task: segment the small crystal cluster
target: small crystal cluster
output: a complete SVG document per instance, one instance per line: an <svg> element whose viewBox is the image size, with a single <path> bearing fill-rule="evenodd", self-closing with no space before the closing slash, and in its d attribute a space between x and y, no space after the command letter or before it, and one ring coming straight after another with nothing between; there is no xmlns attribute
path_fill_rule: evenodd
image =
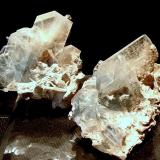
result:
<svg viewBox="0 0 160 160"><path fill-rule="evenodd" d="M145 34L109 58L104 61L100 61L94 70L92 77L85 81L82 88L78 92L72 100L72 110L70 113L70 117L81 127L82 133L82 137L89 138L92 140L92 145L99 150L106 153L117 156L121 159L125 159L134 146L142 142L146 131L156 124L155 120L155 116L159 114L160 93L155 76L159 77L160 75L159 68L159 66L155 64L158 54L156 48Z"/></svg>
<svg viewBox="0 0 160 160"><path fill-rule="evenodd" d="M144 138L146 131L148 131L156 124L155 120L155 116L159 114L160 100L160 65L155 63L158 57L158 53L155 47L149 38L145 35L140 37L115 54L104 61L100 61L95 67L92 76L87 79L84 74L80 71L82 62L80 58L80 50L71 45L65 46L66 41L70 31L72 24L68 16L63 16L54 11L37 17L32 28L23 28L10 35L7 45L1 50L0 61L0 79L1 85L4 91L16 91L22 98L27 96L38 99L44 98L51 99L53 103L53 107L59 106L63 108L72 104L72 109L69 114L70 119L76 122L81 129L81 133L82 137L91 139L93 146L102 152L117 156L121 159L125 159L135 145L140 144ZM79 88L83 82L82 89Z"/></svg>
<svg viewBox="0 0 160 160"><path fill-rule="evenodd" d="M65 46L65 43L69 34L72 24L68 16L63 16L58 13L54 11L38 16L37 17L32 28L23 28L10 35L8 40L8 44L1 50L0 61L0 78L1 84L5 91L17 91L19 95L30 94L32 98L47 98L53 100L53 107L59 106L64 107L68 106L71 98L76 92L79 86L79 82L84 76L80 70L81 68L80 50L71 45Z"/></svg>

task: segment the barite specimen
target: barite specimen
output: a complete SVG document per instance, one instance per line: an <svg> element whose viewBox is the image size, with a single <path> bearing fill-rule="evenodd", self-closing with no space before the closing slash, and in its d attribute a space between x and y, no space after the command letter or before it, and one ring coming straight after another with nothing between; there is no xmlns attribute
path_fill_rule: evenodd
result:
<svg viewBox="0 0 160 160"><path fill-rule="evenodd" d="M112 56L104 61L99 62L94 69L93 74L86 80L87 77L81 71L82 62L80 58L80 50L71 45L65 45L68 36L72 25L72 23L68 16L63 16L54 11L38 16L37 17L32 28L23 28L10 35L7 45L2 48L0 56L0 82L2 90L7 91L16 91L20 98L30 98L39 99L44 98L51 99L53 108L58 106L64 108L70 106L72 98L72 110L69 114L69 117L74 120L81 129L81 136L87 138L91 138L93 146L102 152L117 156L121 159L125 159L135 145L140 144L144 138L146 131L149 131L156 123L155 116L159 114L160 102L160 65L155 64L158 54L156 48L148 37L144 35L140 37ZM56 149L53 154L57 152L56 156L60 153ZM8 153L13 149L9 148L6 152ZM45 150L50 150L50 147L45 147ZM82 88L78 90L84 81ZM33 145L33 149L37 147L37 145ZM62 157L66 156L62 152ZM59 150L64 150L63 147ZM72 158L72 156L67 158Z"/></svg>
<svg viewBox="0 0 160 160"><path fill-rule="evenodd" d="M94 70L93 76L86 81L84 83L82 87L74 97L72 100L72 110L69 115L81 128L82 132L82 137L89 138L92 140L92 145L99 150L106 153L117 156L121 159L125 159L134 146L141 143L145 136L145 132L150 130L150 128L156 124L155 120L155 116L159 114L159 109L160 95L158 85L158 78L154 77L160 77L160 72L158 72L159 66L155 66L155 62L158 56L158 53L155 47L147 36L143 35L121 50L109 58L104 61L100 61L97 65Z"/></svg>
<svg viewBox="0 0 160 160"><path fill-rule="evenodd" d="M10 35L7 45L1 50L0 61L0 79L1 87L5 91L17 91L19 95L23 95L26 93L30 93L32 96L32 98L46 98L53 99L53 107L58 105L62 107L69 104L68 103L77 90L80 81L84 76L80 70L81 68L80 50L71 45L65 46L66 41L70 31L72 24L68 16L63 16L55 11L41 15L37 16L37 17L32 28L23 28ZM64 99L67 103L61 103Z"/></svg>

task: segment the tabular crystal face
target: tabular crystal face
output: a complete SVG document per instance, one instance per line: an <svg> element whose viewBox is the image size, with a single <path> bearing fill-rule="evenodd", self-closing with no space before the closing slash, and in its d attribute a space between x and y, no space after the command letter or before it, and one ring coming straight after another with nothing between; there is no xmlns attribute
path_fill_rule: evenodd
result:
<svg viewBox="0 0 160 160"><path fill-rule="evenodd" d="M8 43L1 51L0 59L1 63L0 69L1 77L0 75L1 82L3 81L5 88L10 82L15 81L21 82L21 81L25 82L29 81L29 75L25 75L30 73L29 69L37 62L38 57L40 57L43 51L47 49L51 49L57 52L63 48L70 31L72 24L70 20L65 17L54 11L53 11L37 17L34 24L32 28L23 28L18 30L14 33L11 34L8 40Z"/></svg>
<svg viewBox="0 0 160 160"><path fill-rule="evenodd" d="M66 99L66 101L70 101L66 98L72 99L71 98L77 90L80 81L84 76L80 71L81 67L80 50L75 47L71 45L65 46L66 41L71 29L72 23L68 18L68 16L63 16L55 11L47 13L37 16L37 17L32 28L23 28L18 30L10 35L7 45L1 50L0 61L0 83L2 87L6 91L10 90L17 91L19 95L23 94L28 93L33 95L33 98L45 98L54 99L54 104L56 105L61 104L62 99Z"/></svg>
<svg viewBox="0 0 160 160"><path fill-rule="evenodd" d="M137 78L138 76L142 77L145 73L153 71L154 65L154 63L157 58L157 52L155 47L150 40L145 34L118 52L109 58L99 64L95 69L94 75L96 76L97 80L97 85L102 92L110 92L121 88L125 86L126 84L128 88L131 88L133 83L134 84L139 83Z"/></svg>
<svg viewBox="0 0 160 160"><path fill-rule="evenodd" d="M154 69L154 64L158 54L154 46L148 37L144 35L133 42L123 49L104 61L100 61L94 70L93 76L91 78L84 82L83 86L78 92L72 100L72 112L70 112L70 116L81 128L83 137L90 138L92 141L92 145L101 151L109 154L114 155L122 159L125 159L127 155L132 149L135 145L141 143L144 136L144 131L148 129L155 124L154 117L158 114L157 105L150 99L156 99L156 102L160 101L160 94L156 87L146 86L141 80L148 75L152 76L152 72Z"/></svg>
<svg viewBox="0 0 160 160"><path fill-rule="evenodd" d="M65 43L67 39L70 32L71 26L72 28L72 23L68 18L67 16L63 16L57 12L56 11L52 11L52 12L47 13L37 16L35 21L34 24L33 28L36 27L37 27L42 31L40 34L42 42L43 40L43 44L46 48L50 49L49 48L53 50L54 52L58 52L58 50L62 49L65 45Z"/></svg>

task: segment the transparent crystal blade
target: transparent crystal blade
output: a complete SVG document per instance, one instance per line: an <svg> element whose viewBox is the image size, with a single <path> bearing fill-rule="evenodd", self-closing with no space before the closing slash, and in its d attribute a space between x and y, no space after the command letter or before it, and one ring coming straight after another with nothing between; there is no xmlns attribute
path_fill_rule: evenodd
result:
<svg viewBox="0 0 160 160"><path fill-rule="evenodd" d="M135 84L138 83L137 75L138 76L143 76L145 73L153 71L154 63L156 61L158 53L155 47L149 38L145 35L143 35L112 56L99 64L94 74L97 78L97 84L99 88L103 92L108 92L108 93L118 89L118 88L126 86L130 88L134 85L131 84Z"/></svg>
<svg viewBox="0 0 160 160"><path fill-rule="evenodd" d="M34 26L36 26L42 30L43 31L41 34L41 38L43 41L43 42L47 48L50 48L54 50L54 52L56 52L63 47L64 47L66 41L69 34L70 30L72 26L72 22L66 17L68 16L63 16L57 12L56 11L52 11L52 12L47 13L37 16L37 17L34 23Z"/></svg>

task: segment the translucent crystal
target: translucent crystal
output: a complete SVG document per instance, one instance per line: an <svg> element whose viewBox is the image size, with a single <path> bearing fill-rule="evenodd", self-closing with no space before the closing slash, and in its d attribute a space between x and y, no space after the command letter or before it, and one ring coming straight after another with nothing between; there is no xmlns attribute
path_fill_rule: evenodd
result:
<svg viewBox="0 0 160 160"><path fill-rule="evenodd" d="M69 34L70 30L72 26L72 22L69 20L67 16L63 16L57 12L56 11L52 11L52 12L47 13L37 16L36 20L35 20L33 28L37 26L42 31L40 35L42 40L43 40L43 44L45 47L49 49L50 47L54 52L58 52L58 50L62 49L64 46Z"/></svg>
<svg viewBox="0 0 160 160"><path fill-rule="evenodd" d="M20 94L29 93L33 93L33 98L39 99L41 98L45 98L53 100L52 104L54 108L57 106L64 107L63 99L65 101L66 99L70 102L69 100L76 92L78 88L78 84L81 79L85 77L84 76L79 70L81 66L80 51L80 50L71 45L65 47L59 52L55 55L54 56L54 60L55 62L50 66L44 63L40 62L38 64L35 69L34 67L31 71L32 82L26 83L17 83L17 92ZM71 104L67 102L69 106ZM71 97L68 99L66 98Z"/></svg>
<svg viewBox="0 0 160 160"><path fill-rule="evenodd" d="M143 76L143 74L149 72L153 71L154 63L156 60L158 55L155 47L149 38L145 35L143 35L112 56L99 64L96 68L98 67L94 73L97 79L97 85L101 91L102 92L108 92L108 93L123 87L126 86L132 91L132 86L134 89L133 85L135 86L138 81L137 76Z"/></svg>
<svg viewBox="0 0 160 160"><path fill-rule="evenodd" d="M18 82L28 82L29 80L30 69L34 66L37 61L37 59L42 53L44 51L47 49L51 49L55 52L56 50L57 52L64 47L67 38L69 34L70 29L72 25L71 21L65 17L54 11L52 12L41 15L37 17L34 24L32 28L23 28L18 30L14 33L9 36L7 45L1 50L0 61L0 80L3 87L5 87L10 83L15 81Z"/></svg>
<svg viewBox="0 0 160 160"><path fill-rule="evenodd" d="M68 16L63 16L56 11L52 11L38 16L37 17L32 28L23 28L10 35L8 39L8 44L1 50L0 61L0 84L4 91L17 91L20 97L24 97L25 93L29 93L30 97L38 99L45 98L53 100L52 106L54 107L58 106L62 107L66 106L70 106L71 99L76 92L78 88L80 83L84 76L82 72L80 71L82 62L80 58L80 50L75 47L71 45L65 46L66 41L69 35L72 24Z"/></svg>
<svg viewBox="0 0 160 160"><path fill-rule="evenodd" d="M86 138L91 138L93 146L101 151L118 157L124 160L135 145L141 143L145 135L145 131L155 124L155 116L159 113L157 104L160 102L160 94L156 86L147 86L142 82L148 81L147 76L148 74L154 82L153 76L154 64L158 54L155 47L147 36L145 34L112 56L104 61L100 61L97 65L94 70L93 76L86 81L84 83L82 87L74 97L72 100L72 110L69 115L81 128L82 132L81 135Z"/></svg>

